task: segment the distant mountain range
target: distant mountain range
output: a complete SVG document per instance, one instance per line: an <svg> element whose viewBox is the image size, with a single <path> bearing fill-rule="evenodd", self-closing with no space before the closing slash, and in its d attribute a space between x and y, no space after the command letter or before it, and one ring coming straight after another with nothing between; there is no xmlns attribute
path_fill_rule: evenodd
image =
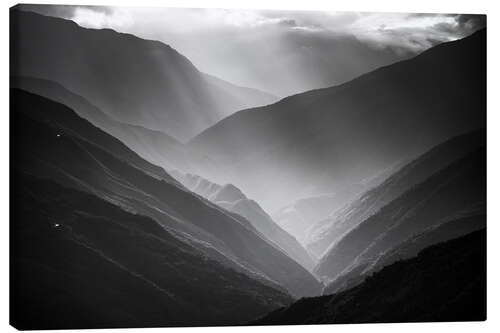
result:
<svg viewBox="0 0 500 333"><path fill-rule="evenodd" d="M305 244L306 233L305 231L317 222L325 218L333 211L337 208L335 204L335 194L331 193L300 199L280 209L272 215L274 220L285 230L297 238L301 244Z"/></svg>
<svg viewBox="0 0 500 333"><path fill-rule="evenodd" d="M272 215L274 220L283 228L296 237L303 246L306 246L311 242L310 239L326 222L331 220L331 215L336 213L342 206L344 200L339 200L338 196L334 193L329 193L300 199L280 209ZM398 169L404 163L400 162L362 181L361 186L370 189L375 187L384 181ZM319 257L321 253L316 252L312 246L308 251L314 257ZM350 195L354 196L355 192ZM344 191L343 195L347 194Z"/></svg>
<svg viewBox="0 0 500 333"><path fill-rule="evenodd" d="M233 185L227 184L223 186L211 182L199 176L190 174L183 174L179 172L171 174L187 188L195 193L200 195L221 207L246 218L252 225L268 239L273 242L288 255L307 269L311 271L314 267L315 263L305 249L300 245L296 239L276 224L268 214L253 200L249 199L237 188Z"/></svg>
<svg viewBox="0 0 500 333"><path fill-rule="evenodd" d="M239 87L201 72L185 57L169 46L157 41L145 40L129 34L124 34L108 29L85 29L71 21L13 9L10 13L10 24L11 34L16 37L11 40L11 75L25 76L54 81L75 93L82 96L104 112L120 122L138 125L163 132L179 140L186 140L228 115L241 109L255 106L268 104L277 100L275 96L253 89Z"/></svg>
<svg viewBox="0 0 500 333"><path fill-rule="evenodd" d="M251 197L259 198L259 202L266 210L275 211L300 198L334 191L337 197L336 206L342 206L354 198L353 193L359 194L367 190L361 181L397 163L420 154L446 139L485 126L486 116L486 29L463 39L438 45L411 59L378 69L339 86L311 91L288 97L272 105L240 111L226 118L191 140L189 147L215 160L217 164L202 166L198 174L218 182L235 184Z"/></svg>

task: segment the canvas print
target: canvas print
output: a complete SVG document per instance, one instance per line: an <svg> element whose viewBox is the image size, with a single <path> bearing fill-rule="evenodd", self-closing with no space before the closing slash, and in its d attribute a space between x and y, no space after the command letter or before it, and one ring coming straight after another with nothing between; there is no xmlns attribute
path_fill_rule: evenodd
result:
<svg viewBox="0 0 500 333"><path fill-rule="evenodd" d="M18 5L10 9L10 319L13 326L21 330L144 327L486 321L486 16L477 14L328 12L308 11L77 6L55 5Z"/></svg>

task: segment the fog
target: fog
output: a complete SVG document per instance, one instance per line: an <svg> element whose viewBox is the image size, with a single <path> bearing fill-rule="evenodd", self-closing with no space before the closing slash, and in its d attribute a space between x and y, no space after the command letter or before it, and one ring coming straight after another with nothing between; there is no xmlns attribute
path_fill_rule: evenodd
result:
<svg viewBox="0 0 500 333"><path fill-rule="evenodd" d="M73 20L83 27L98 28L111 28L118 31L131 33L143 38L159 40L171 46L187 57L202 71L239 85L255 88L283 97L308 90L342 83L370 70L410 57L438 43L463 37L485 25L484 17L477 15L383 13L293 11L202 9L74 6L47 6L25 5L24 8L48 15L57 16Z"/></svg>

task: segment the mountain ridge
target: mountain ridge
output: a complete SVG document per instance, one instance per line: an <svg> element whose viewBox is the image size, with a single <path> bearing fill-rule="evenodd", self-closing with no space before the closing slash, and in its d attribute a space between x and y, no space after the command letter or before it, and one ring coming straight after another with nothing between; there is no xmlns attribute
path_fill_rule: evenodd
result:
<svg viewBox="0 0 500 333"><path fill-rule="evenodd" d="M206 325L225 325L243 321L252 313L258 313L291 301L287 294L262 283L209 258L186 241L178 238L150 218L130 213L91 194L63 187L53 181L40 179L15 170L12 176L15 186L13 192L16 202L12 205L13 221L11 232L16 242L12 247L11 276L16 278L12 280L11 303L11 323L18 329L41 329L175 326ZM210 282L214 288L210 289L195 281L201 278ZM217 303L211 302L214 297L225 301Z"/></svg>
<svg viewBox="0 0 500 333"><path fill-rule="evenodd" d="M364 282L353 288L331 295L312 298L303 298L289 306L272 312L251 322L252 325L295 325L320 324L377 323L425 322L458 321L486 321L486 231L483 229L464 236L425 248L415 257L397 262L366 278Z"/></svg>
<svg viewBox="0 0 500 333"><path fill-rule="evenodd" d="M274 245L270 243L243 217L233 215L204 199L193 195L175 180L169 182L154 178L118 159L96 145L73 136L71 132L64 132L58 124L66 118L55 118L59 113L76 121L90 124L65 106L36 95L13 89L11 97L14 125L13 130L20 134L14 148L19 159L18 166L23 171L45 178L49 178L66 186L92 193L119 206L123 209L152 218L179 237L186 238L209 256L253 277L279 288L284 288L295 296L320 293L320 284L311 274ZM109 135L102 132L102 140L112 139Z"/></svg>
<svg viewBox="0 0 500 333"><path fill-rule="evenodd" d="M485 205L486 201L486 155L485 146L482 146L455 160L455 161L409 189L352 229L330 246L315 269L317 274L333 281L354 270L370 264L393 247L418 234L424 232L426 228L438 225L444 219L454 216L463 210Z"/></svg>
<svg viewBox="0 0 500 333"><path fill-rule="evenodd" d="M119 121L162 131L181 141L186 140L214 122L235 111L249 106L267 104L275 99L270 95L248 88L240 88L220 79L215 80L201 72L184 56L168 45L158 41L145 40L130 34L120 33L110 29L94 29L82 28L72 21L23 11L19 9L10 9L11 43L11 75L28 76L51 80L84 97L103 111ZM58 52L60 45L64 45L64 53ZM30 54L38 54L32 59Z"/></svg>
<svg viewBox="0 0 500 333"><path fill-rule="evenodd" d="M143 127L120 122L104 112L83 97L67 89L56 82L43 79L28 77L10 76L10 88L18 88L36 94L67 106L73 110L81 117L86 119L96 126L120 140L142 157L152 163L161 166L166 170L183 168L188 169L190 166L189 158L182 144L178 141L164 132L153 130Z"/></svg>
<svg viewBox="0 0 500 333"><path fill-rule="evenodd" d="M252 108L232 114L189 141L188 147L212 158L216 165L200 165L199 175L221 183L233 183L251 196L256 197L266 210L274 211L302 197L329 192L334 188L341 206L354 198L352 193L359 194L365 190L362 180L400 161L415 157L446 139L486 126L485 81L486 30L481 30L468 37L434 47L413 58L380 68L341 85L294 95L269 106ZM276 191L263 191L270 186ZM296 130L299 123L300 131Z"/></svg>
<svg viewBox="0 0 500 333"><path fill-rule="evenodd" d="M315 263L308 253L292 235L288 233L282 228L253 200L246 197L244 193L232 184L220 185L209 181L199 176L190 174L183 174L178 172L173 175L177 180L187 188L197 194L209 200L215 204L231 212L242 216L248 220L256 230L263 234L268 240L272 242L298 263L304 267L309 271L313 270Z"/></svg>
<svg viewBox="0 0 500 333"><path fill-rule="evenodd" d="M315 224L309 229L306 242L308 250L320 257L347 232L355 227L371 216L376 214L385 206L413 187L422 182L435 173L445 168L464 156L485 144L486 140L485 130L480 130L457 136L437 145L428 151L401 166L382 183L364 193L348 204L334 212L327 218Z"/></svg>

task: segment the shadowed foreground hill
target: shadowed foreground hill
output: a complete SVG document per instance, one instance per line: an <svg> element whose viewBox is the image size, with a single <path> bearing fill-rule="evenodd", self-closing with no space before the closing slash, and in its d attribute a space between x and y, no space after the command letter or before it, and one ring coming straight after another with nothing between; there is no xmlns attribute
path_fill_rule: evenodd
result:
<svg viewBox="0 0 500 333"><path fill-rule="evenodd" d="M486 150L484 146L459 159L444 169L437 172L421 183L413 187L352 229L328 250L315 269L316 273L326 279L335 279L352 271L363 270L378 260L380 256L406 240L446 221L455 220L458 215L480 215L486 205Z"/></svg>
<svg viewBox="0 0 500 333"><path fill-rule="evenodd" d="M426 248L417 257L395 263L372 275L357 287L333 295L302 299L288 307L273 312L253 323L259 325L274 325L348 323L416 322L431 321L481 321L486 319L486 233L484 229L453 240Z"/></svg>
<svg viewBox="0 0 500 333"><path fill-rule="evenodd" d="M167 231L152 219L127 212L92 195L62 187L53 182L40 180L15 172L13 178L11 240L11 324L20 329L43 329L215 325L237 324L277 307L285 305L292 300L288 295L221 264Z"/></svg>

